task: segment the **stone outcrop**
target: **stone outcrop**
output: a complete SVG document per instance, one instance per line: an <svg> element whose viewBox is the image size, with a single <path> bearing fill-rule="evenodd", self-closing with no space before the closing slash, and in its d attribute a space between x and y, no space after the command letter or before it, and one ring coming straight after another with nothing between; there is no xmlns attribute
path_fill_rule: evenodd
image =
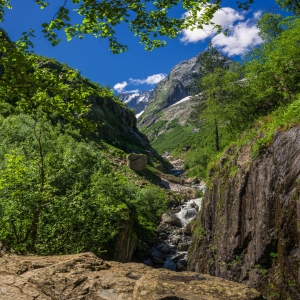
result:
<svg viewBox="0 0 300 300"><path fill-rule="evenodd" d="M132 170L137 171L142 171L146 169L147 165L147 156L140 154L136 154L132 153L127 156L127 166L131 168Z"/></svg>
<svg viewBox="0 0 300 300"><path fill-rule="evenodd" d="M144 126L146 124L150 124L153 114L153 112L156 112L168 107L173 104L190 95L190 87L193 82L194 78L199 72L199 56L202 54L198 54L198 55L188 60L185 60L174 66L166 78L159 82L153 91L153 95L149 100L149 104L141 117L140 123Z"/></svg>
<svg viewBox="0 0 300 300"><path fill-rule="evenodd" d="M165 168L169 168L170 166L151 146L147 137L138 130L136 122L137 122L134 112L120 102L108 97L104 98L94 96L89 98L92 105L88 115L91 120L95 121L98 125L97 137L99 137L110 144L114 145L115 147L119 148L128 153L138 150L139 152L144 154L162 164Z"/></svg>
<svg viewBox="0 0 300 300"><path fill-rule="evenodd" d="M113 240L109 248L110 250L107 254L110 260L111 259L120 262L127 262L131 261L135 250L136 250L137 240L137 236L135 232L134 233L133 225L134 219L133 221L132 215L129 220L124 220L119 231L119 232Z"/></svg>
<svg viewBox="0 0 300 300"><path fill-rule="evenodd" d="M193 239L189 251L189 269L244 283L256 288L263 293L267 299L299 299L300 291L300 186L300 127L294 127L285 132L275 132L273 144L266 148L260 156L254 160L251 159L251 146L245 146L236 155L233 147L226 151L220 162L211 173L212 183L206 192L201 213L197 218L193 226Z"/></svg>
<svg viewBox="0 0 300 300"><path fill-rule="evenodd" d="M154 269L143 264L131 263L124 264L104 261L91 253L82 253L84 254L46 257L30 256L5 256L0 259L0 300L6 300L10 299L25 300L63 300L70 299L77 300L149 300L178 299L193 300L210 299L255 300L262 299L257 291L244 285L205 275L188 272L176 273L168 270Z"/></svg>
<svg viewBox="0 0 300 300"><path fill-rule="evenodd" d="M181 221L177 216L177 215L171 212L167 212L162 215L162 223L170 224L170 225L178 227L182 227Z"/></svg>

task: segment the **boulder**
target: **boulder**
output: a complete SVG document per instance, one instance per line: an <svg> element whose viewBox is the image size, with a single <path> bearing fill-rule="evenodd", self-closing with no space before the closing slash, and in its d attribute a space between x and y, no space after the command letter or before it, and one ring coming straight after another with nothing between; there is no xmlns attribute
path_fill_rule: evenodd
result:
<svg viewBox="0 0 300 300"><path fill-rule="evenodd" d="M193 201L190 205L191 208L195 208L198 212L199 210L199 206L194 202Z"/></svg>
<svg viewBox="0 0 300 300"><path fill-rule="evenodd" d="M172 236L171 239L171 243L175 245L177 245L182 241L180 236Z"/></svg>
<svg viewBox="0 0 300 300"><path fill-rule="evenodd" d="M191 178L187 178L185 181L186 184L194 184L199 182L200 181L196 178L198 177L193 177Z"/></svg>
<svg viewBox="0 0 300 300"><path fill-rule="evenodd" d="M162 252L157 249L155 249L151 251L152 259L153 263L158 264L164 264L165 256Z"/></svg>
<svg viewBox="0 0 300 300"><path fill-rule="evenodd" d="M177 247L177 250L180 251L187 251L189 247L189 243L179 243Z"/></svg>
<svg viewBox="0 0 300 300"><path fill-rule="evenodd" d="M164 259L161 258L157 256L153 256L152 259L155 264L162 264L160 265L164 264Z"/></svg>
<svg viewBox="0 0 300 300"><path fill-rule="evenodd" d="M132 153L127 156L127 166L131 169L135 171L142 171L146 169L147 165L147 156L140 154L136 154Z"/></svg>
<svg viewBox="0 0 300 300"><path fill-rule="evenodd" d="M186 236L191 236L192 234L192 228L191 224L187 224L182 230L183 234Z"/></svg>
<svg viewBox="0 0 300 300"><path fill-rule="evenodd" d="M163 240L167 240L168 239L168 235L167 234L162 232L162 233L159 234L159 238Z"/></svg>
<svg viewBox="0 0 300 300"><path fill-rule="evenodd" d="M250 288L245 285L235 283L223 280L219 278L201 274L202 275L196 275L192 273L186 272L177 273L172 271L163 270L155 271L146 274L139 279L136 283L133 294L133 300L161 300L165 299L182 300L205 300L210 299L219 300L223 299L238 300L246 299L249 300L262 300L259 293L255 290Z"/></svg>
<svg viewBox="0 0 300 300"><path fill-rule="evenodd" d="M179 272L186 271L187 269L187 259L183 258L184 259L181 259L177 262L176 267L176 271Z"/></svg>
<svg viewBox="0 0 300 300"><path fill-rule="evenodd" d="M159 244L156 248L158 250L162 252L163 253L167 254L171 252L171 250L169 246L165 243L163 243Z"/></svg>
<svg viewBox="0 0 300 300"><path fill-rule="evenodd" d="M182 225L181 221L175 214L171 212L167 212L162 215L162 222L165 223L169 224L173 226L180 227L182 227Z"/></svg>
<svg viewBox="0 0 300 300"><path fill-rule="evenodd" d="M107 262L90 253L84 253L73 255L43 256L25 256L7 255L0 258L0 300L52 300L83 299L87 300L114 299L134 300L175 299L198 300L205 299L258 300L260 295L256 290L249 288L245 285L224 280L215 277L189 272L178 273L161 269L154 269L143 264L133 263L127 263Z"/></svg>
<svg viewBox="0 0 300 300"><path fill-rule="evenodd" d="M175 264L176 263L180 260L184 258L186 255L185 253L179 253L181 254L176 254L173 258L172 256L172 260Z"/></svg>

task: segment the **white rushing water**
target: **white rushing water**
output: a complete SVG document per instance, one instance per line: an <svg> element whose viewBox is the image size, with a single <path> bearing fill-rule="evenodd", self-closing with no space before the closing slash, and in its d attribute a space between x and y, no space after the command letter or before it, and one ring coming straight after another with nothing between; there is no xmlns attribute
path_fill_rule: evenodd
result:
<svg viewBox="0 0 300 300"><path fill-rule="evenodd" d="M182 228L186 225L193 219L195 218L198 212L201 208L202 198L198 198L196 199L192 199L187 202L185 202L181 207L181 211L176 214L179 219L180 219L182 224Z"/></svg>
<svg viewBox="0 0 300 300"><path fill-rule="evenodd" d="M173 241L175 239L179 239L181 243L186 243L187 239L184 235L182 230L190 221L196 217L201 208L202 202L202 198L198 198L196 199L192 199L184 203L181 207L181 210L175 215L180 219L182 226L180 229L174 230L169 236L166 242L170 248L173 248L174 250L173 254L168 257L167 258L164 263L163 268L169 269L175 271L179 270L177 265L179 261L187 261L187 251L178 251L176 246Z"/></svg>

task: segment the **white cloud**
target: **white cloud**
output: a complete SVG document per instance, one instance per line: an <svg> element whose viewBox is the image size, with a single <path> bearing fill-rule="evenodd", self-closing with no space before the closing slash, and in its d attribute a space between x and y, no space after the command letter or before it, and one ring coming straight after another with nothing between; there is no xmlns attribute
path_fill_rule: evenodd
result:
<svg viewBox="0 0 300 300"><path fill-rule="evenodd" d="M118 83L114 85L114 90L115 90L119 93L123 92L124 88L129 84L125 81L124 82Z"/></svg>
<svg viewBox="0 0 300 300"><path fill-rule="evenodd" d="M224 7L226 8L219 9L215 14L212 20L215 24L220 25L224 28L230 28L237 21L245 19L244 13L240 13L233 9L229 7ZM187 30L183 30L183 36L180 40L185 44L191 43L195 43L213 36L218 32L215 28L214 30L212 25L206 25L201 29ZM200 17L203 11L203 10L198 13ZM184 13L183 17L186 17L188 13Z"/></svg>
<svg viewBox="0 0 300 300"><path fill-rule="evenodd" d="M216 29L213 29L213 26L204 26L203 30L197 29L193 30L184 30L182 38L180 39L184 44L195 43L202 41L208 38L212 38L212 44L225 54L230 56L243 54L248 51L254 46L259 45L262 41L258 34L259 31L254 22L260 18L262 11L253 12L253 18L246 21L242 21L245 19L245 12L241 13L229 7L225 7L216 12L212 20L216 25L221 25L223 29L228 29L229 31L227 36L222 34L216 35ZM185 17L187 13L182 16Z"/></svg>
<svg viewBox="0 0 300 300"><path fill-rule="evenodd" d="M261 11L256 11L258 12L254 12L253 17L255 20L261 19L260 18L263 12Z"/></svg>
<svg viewBox="0 0 300 300"><path fill-rule="evenodd" d="M136 79L130 78L129 80L131 84L137 85L146 84L153 85L158 83L166 77L166 74L162 73L158 74L156 74L149 76L145 79Z"/></svg>
<svg viewBox="0 0 300 300"><path fill-rule="evenodd" d="M247 52L253 47L262 43L262 40L258 34L259 30L255 24L251 24L250 20L245 22L241 22L236 25L230 33L226 36L222 34L216 35L212 40L212 44L225 54L230 56L237 55L241 55Z"/></svg>
<svg viewBox="0 0 300 300"><path fill-rule="evenodd" d="M139 89L133 89L135 90L123 91L123 93L139 93Z"/></svg>

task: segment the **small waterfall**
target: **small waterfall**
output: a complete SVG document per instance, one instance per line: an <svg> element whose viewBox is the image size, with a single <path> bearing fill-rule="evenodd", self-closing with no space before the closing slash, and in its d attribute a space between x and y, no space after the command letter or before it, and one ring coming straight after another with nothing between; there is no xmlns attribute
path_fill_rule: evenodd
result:
<svg viewBox="0 0 300 300"><path fill-rule="evenodd" d="M183 230L186 225L193 219L197 216L198 212L201 208L202 198L197 199L192 199L186 202L180 207L182 209L175 215L181 220L182 227L171 232L166 243L173 251L171 255L168 256L164 262L163 268L169 269L175 271L185 270L187 263L187 249L189 245L189 239L184 235Z"/></svg>
<svg viewBox="0 0 300 300"><path fill-rule="evenodd" d="M191 220L195 218L197 214L201 207L202 198L197 198L199 199L192 199L182 205L181 208L180 212L176 214L179 219L181 220L182 226L183 227L188 224Z"/></svg>
<svg viewBox="0 0 300 300"><path fill-rule="evenodd" d="M202 202L202 198L198 198L196 199L191 199L179 207L173 207L172 210L162 216L162 221L159 226L158 239L150 249L141 253L141 256L145 264L158 268L164 268L175 271L183 271L187 269L187 253L191 240L192 233L191 226L187 226L197 215L201 208ZM200 185L193 185L193 187L199 189L204 192L206 186Z"/></svg>

